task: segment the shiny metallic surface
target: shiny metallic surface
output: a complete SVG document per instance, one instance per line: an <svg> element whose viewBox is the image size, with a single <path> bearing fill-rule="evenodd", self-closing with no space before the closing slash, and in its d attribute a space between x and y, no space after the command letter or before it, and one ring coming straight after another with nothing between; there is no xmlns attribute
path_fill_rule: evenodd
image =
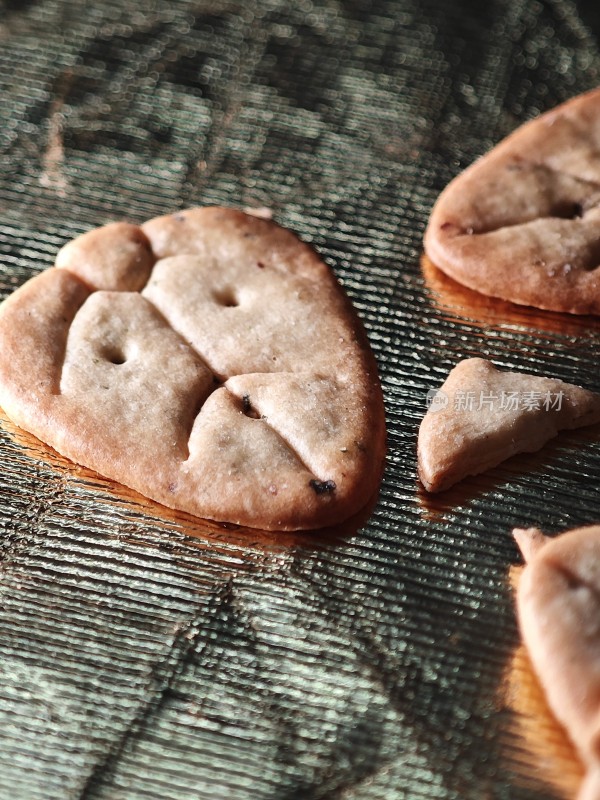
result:
<svg viewBox="0 0 600 800"><path fill-rule="evenodd" d="M458 359L481 354L500 366L554 376L598 390L599 322L522 309L464 290L422 259L422 236L435 196L454 175L522 122L600 81L600 14L596 3L573 0L424 0L298 0L140 0L132 2L68 0L0 2L0 291L2 297L52 262L57 249L76 234L119 217L136 222L196 203L266 208L321 252L343 283L364 321L379 364L386 399L389 451L380 496L368 513L335 531L278 536L214 525L166 510L63 459L3 418L0 433L0 800L440 800L494 798L536 800L574 797L581 767L546 709L520 647L512 602L519 558L510 529L535 524L550 532L599 520L600 439L597 432L576 432L431 499L416 480L416 437L428 389L438 386Z"/></svg>

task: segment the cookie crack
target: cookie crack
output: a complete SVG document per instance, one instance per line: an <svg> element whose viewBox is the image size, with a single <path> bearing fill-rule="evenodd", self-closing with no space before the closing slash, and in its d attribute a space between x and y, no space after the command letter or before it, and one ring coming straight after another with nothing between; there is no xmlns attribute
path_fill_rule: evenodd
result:
<svg viewBox="0 0 600 800"><path fill-rule="evenodd" d="M217 389L229 376L220 374L210 363L206 356L195 348L185 336L172 325L170 321L155 304L140 292L139 294L152 309L163 323L171 329L186 347L191 351L213 376L213 381L215 384L213 391Z"/></svg>
<svg viewBox="0 0 600 800"><path fill-rule="evenodd" d="M64 340L61 344L61 356L56 360L55 367L55 380L51 392L53 396L60 396L62 393L62 383L71 328L75 319L88 300L93 295L94 291L86 282L77 275L68 270L70 277L79 283L88 293L72 312L70 321L67 319L63 320L67 323L64 332Z"/></svg>
<svg viewBox="0 0 600 800"><path fill-rule="evenodd" d="M319 484L324 484L328 481L321 481L316 473L284 435L268 419L264 414L262 414L260 408L250 401L249 395L245 394L241 398L225 385L223 387L234 400L236 404L244 415L263 424L276 435L279 440L304 469L312 476L309 482L315 481Z"/></svg>
<svg viewBox="0 0 600 800"><path fill-rule="evenodd" d="M156 306L139 292L134 292L140 296L156 316L166 327L170 329L181 342L194 356L212 377L212 386L206 387L206 391L190 401L195 407L194 411L190 414L191 422L185 436L185 443L184 460L189 459L189 441L195 420L210 396L222 385L222 379L212 367L204 356L200 353L171 325L169 321ZM70 333L75 320L84 307L86 302L95 294L104 290L91 291L75 312L65 333L65 342L62 351L62 360L58 374L55 395L63 395L63 380ZM109 360L114 364L123 363L124 359L121 351L109 354ZM79 283L86 284L76 276Z"/></svg>
<svg viewBox="0 0 600 800"><path fill-rule="evenodd" d="M222 372L216 369L210 362L206 355L197 349L181 331L174 327L171 322L160 310L155 304L144 295L142 295L148 304L150 305L160 318L198 358L212 375L215 383L215 390L219 388L230 378L244 375L249 373L232 373ZM252 374L283 374L289 370L259 370L253 369Z"/></svg>
<svg viewBox="0 0 600 800"><path fill-rule="evenodd" d="M220 373L211 365L205 355L192 345L186 337L172 325L170 321L152 301L138 292L156 315L179 339L194 355L213 377L213 386L197 403L195 413L191 415L191 424L186 439L187 444L183 459L184 463L190 456L190 440L194 426L206 403L211 395L220 388L225 388L245 415L259 420L269 428L296 460L311 476L310 485L318 486L317 493L330 493L336 485L330 480L321 480L316 473L306 462L299 453L280 431L276 429L258 409L249 407L246 397L240 398L224 385L225 381L234 376ZM97 292L92 291L76 310L66 331L62 362L59 370L57 386L57 394L62 394L62 383L70 330L77 316L81 311L89 298ZM86 285L78 276L74 276L81 284Z"/></svg>
<svg viewBox="0 0 600 800"><path fill-rule="evenodd" d="M574 250L570 259L565 257L550 265L542 258L531 260L528 266L548 268L549 277L553 278L562 272L565 277L571 272L592 273L600 267L600 239L594 239L590 236L588 240L581 244ZM456 239L465 239L473 237L492 235L505 231L513 231L516 236L518 232L534 228L539 223L545 220L552 220L570 223L574 226L585 222L584 217L539 216L533 219L515 222L487 230L477 230L469 229L455 234ZM587 208L584 213L600 210L600 200L595 204Z"/></svg>
<svg viewBox="0 0 600 800"><path fill-rule="evenodd" d="M497 226L459 229L455 235L459 237L484 235L520 227L525 227L541 220L564 220L576 223L583 219L591 211L600 207L600 182L581 177L548 165L521 159L505 168L510 171L524 171L541 172L553 176L571 181L580 187L583 195L581 200L574 200L567 196L562 200L557 200L550 213L537 215L529 219L523 219ZM455 227L450 223L446 223L441 229ZM586 203L586 194L589 199Z"/></svg>
<svg viewBox="0 0 600 800"><path fill-rule="evenodd" d="M567 567L563 562L553 558L548 558L548 562L567 582L569 590L575 590L581 588L585 588L592 596L600 607L600 588L591 583L578 574Z"/></svg>
<svg viewBox="0 0 600 800"><path fill-rule="evenodd" d="M583 185L592 187L595 189L600 190L600 180L597 181L579 176L569 172L566 170L557 168L547 164L540 163L533 161L525 161L524 164L559 177L567 178L575 182ZM600 162L600 152L597 152L597 158Z"/></svg>

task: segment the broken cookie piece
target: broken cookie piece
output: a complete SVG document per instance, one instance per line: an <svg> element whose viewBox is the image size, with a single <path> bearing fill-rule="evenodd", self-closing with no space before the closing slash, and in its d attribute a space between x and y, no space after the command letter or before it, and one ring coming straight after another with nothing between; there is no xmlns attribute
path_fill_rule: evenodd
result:
<svg viewBox="0 0 600 800"><path fill-rule="evenodd" d="M555 538L546 537L537 529L515 530L513 533L526 561L517 589L517 608L520 630L534 669L544 690L551 710L567 731L587 768L587 774L578 795L578 800L599 800L600 790L600 524L573 530Z"/></svg>
<svg viewBox="0 0 600 800"><path fill-rule="evenodd" d="M559 380L518 373L500 371L484 359L474 358L462 361L453 369L439 391L430 394L430 406L420 426L418 441L418 462L419 476L426 489L431 492L443 491L467 476L478 474L497 465L517 453L536 451L563 429L572 429L600 422L600 395Z"/></svg>
<svg viewBox="0 0 600 800"><path fill-rule="evenodd" d="M459 282L484 294L539 308L583 314L600 314L600 149L600 93L599 89L575 98L521 127L449 184L435 204L425 236L425 252L435 265Z"/></svg>
<svg viewBox="0 0 600 800"><path fill-rule="evenodd" d="M373 496L381 475L385 445L383 402L375 363L360 322L329 269L307 245L273 222L226 208L200 208L157 218L140 227L117 222L82 235L60 251L55 266L31 279L0 306L0 404L11 419L66 456L161 503L198 516L265 529L308 529L338 523L360 511Z"/></svg>

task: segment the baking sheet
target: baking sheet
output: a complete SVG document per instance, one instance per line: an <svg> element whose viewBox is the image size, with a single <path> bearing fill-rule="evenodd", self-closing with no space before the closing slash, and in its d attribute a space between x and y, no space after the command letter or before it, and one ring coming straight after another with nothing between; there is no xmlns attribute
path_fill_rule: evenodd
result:
<svg viewBox="0 0 600 800"><path fill-rule="evenodd" d="M136 221L190 205L216 203L273 209L276 219L316 246L342 280L367 328L382 373L390 447L381 492L370 516L320 534L271 535L208 524L164 509L65 460L3 420L0 434L0 800L208 800L348 800L488 798L572 798L581 770L545 709L519 646L511 589L519 557L509 534L512 525L538 525L548 532L599 520L600 442L596 433L568 433L539 454L520 457L433 500L418 487L415 466L416 433L428 392L461 357L482 355L505 367L552 375L598 390L598 322L527 310L483 298L458 286L422 260L421 242L430 207L448 180L521 122L599 82L599 6L573 0L410 1L151 0L127 2L62 0L0 4L0 291L3 296L52 262L57 249L74 235L118 217Z"/></svg>

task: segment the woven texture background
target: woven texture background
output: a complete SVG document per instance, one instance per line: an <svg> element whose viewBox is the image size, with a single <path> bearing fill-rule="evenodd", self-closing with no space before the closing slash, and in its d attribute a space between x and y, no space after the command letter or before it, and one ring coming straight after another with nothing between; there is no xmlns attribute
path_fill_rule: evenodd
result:
<svg viewBox="0 0 600 800"><path fill-rule="evenodd" d="M84 230L120 217L136 222L196 203L270 207L279 221L318 248L345 286L366 325L380 367L387 407L390 451L380 497L368 521L324 534L271 536L207 524L167 511L56 456L5 421L0 429L0 800L389 800L571 797L579 772L543 708L531 712L526 666L519 654L509 570L519 559L509 533L512 526L540 525L549 532L600 519L600 442L584 434L569 434L540 454L515 459L431 502L416 481L415 444L426 395L461 357L482 354L502 366L549 374L598 390L599 327L595 322L532 312L476 297L420 262L424 227L436 195L456 173L523 121L600 82L600 4L570 0L188 0L20 0L0 2L0 296L51 264L58 247Z"/></svg>

